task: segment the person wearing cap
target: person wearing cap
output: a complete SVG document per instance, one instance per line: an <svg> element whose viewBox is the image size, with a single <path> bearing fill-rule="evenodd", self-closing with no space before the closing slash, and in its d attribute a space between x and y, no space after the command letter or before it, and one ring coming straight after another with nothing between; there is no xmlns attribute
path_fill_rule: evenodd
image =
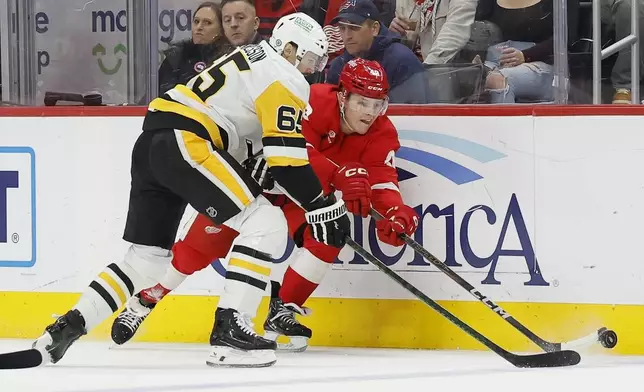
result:
<svg viewBox="0 0 644 392"><path fill-rule="evenodd" d="M338 84L340 73L344 65L353 58L363 58L369 60L377 61L384 69L390 84L389 99L391 103L399 103L420 104L428 102L427 84L422 63L409 48L400 42L401 38L399 34L388 30L384 24L379 21L379 12L372 0L346 0L340 7L338 15L330 22L338 25L345 49L344 53L331 62L326 78L326 82L332 84Z"/></svg>

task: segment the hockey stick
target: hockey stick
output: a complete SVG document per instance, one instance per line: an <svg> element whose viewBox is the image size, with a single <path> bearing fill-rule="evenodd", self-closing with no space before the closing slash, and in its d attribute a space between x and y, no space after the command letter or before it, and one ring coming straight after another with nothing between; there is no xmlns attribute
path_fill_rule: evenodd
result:
<svg viewBox="0 0 644 392"><path fill-rule="evenodd" d="M477 289L424 248L412 238L403 233L400 236L411 248L433 264L449 277L483 303L525 336L541 348L546 352L552 352L581 347L589 345L598 341L606 348L612 348L616 346L617 342L617 336L615 332L604 327L600 328L596 331L581 338L565 343L554 343L544 340L527 328L498 305L478 291ZM375 220L386 219L383 215L372 207L369 212ZM339 165L327 157L327 161L339 168Z"/></svg>
<svg viewBox="0 0 644 392"><path fill-rule="evenodd" d="M531 355L519 355L508 352L481 334L452 314L415 287L398 275L381 261L363 248L347 235L346 242L351 248L362 257L377 267L384 273L427 305L436 311L465 332L497 354L515 366L521 368L537 368L570 366L578 364L582 358L577 352L568 350ZM43 364L43 354L34 348L0 355L0 369L19 369L36 367Z"/></svg>
<svg viewBox="0 0 644 392"><path fill-rule="evenodd" d="M603 327L595 332L581 338L565 343L552 343L541 338L526 327L498 305L478 291L475 287L468 282L433 255L412 238L403 233L400 236L413 250L421 255L476 298L487 306L498 315L546 352L554 352L575 347L579 347L594 343L598 341L606 348L611 348L615 346L617 342L617 336L614 332ZM371 207L371 214L375 220L385 219L383 215Z"/></svg>
<svg viewBox="0 0 644 392"><path fill-rule="evenodd" d="M570 366L578 364L582 357L575 351L567 350L530 355L518 355L505 350L493 342L445 309L422 292L398 275L381 261L370 253L348 236L346 236L346 243L357 253L362 257L377 267L384 273L427 305L439 313L472 337L503 358L515 366L521 368L532 368L555 367Z"/></svg>

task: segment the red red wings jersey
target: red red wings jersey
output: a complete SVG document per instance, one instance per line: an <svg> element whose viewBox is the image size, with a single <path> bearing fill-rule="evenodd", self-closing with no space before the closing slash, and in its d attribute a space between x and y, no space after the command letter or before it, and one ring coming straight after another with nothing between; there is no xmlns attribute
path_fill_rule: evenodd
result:
<svg viewBox="0 0 644 392"><path fill-rule="evenodd" d="M301 0L260 0L255 2L256 13L260 20L258 32L261 36L268 38L272 35L272 31L276 24L280 18L289 14L300 11L303 1Z"/></svg>
<svg viewBox="0 0 644 392"><path fill-rule="evenodd" d="M348 136L340 131L340 111L337 95L337 86L328 84L313 84L311 88L309 102L312 111L308 113L302 124L302 131L309 146L308 150L310 162L326 191L333 189L332 182L333 175L337 169L329 160L339 165L354 162L360 163L367 168L373 192L372 203L377 210L384 212L390 207L403 204L398 188L397 172L395 168L395 153L400 147L397 132L394 126L386 116L379 116L365 135L352 134Z"/></svg>

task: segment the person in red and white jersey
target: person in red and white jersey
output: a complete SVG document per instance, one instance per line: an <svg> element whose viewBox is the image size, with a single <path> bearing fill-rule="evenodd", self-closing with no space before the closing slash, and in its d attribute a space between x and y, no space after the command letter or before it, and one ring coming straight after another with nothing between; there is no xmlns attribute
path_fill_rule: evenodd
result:
<svg viewBox="0 0 644 392"><path fill-rule="evenodd" d="M377 236L382 242L395 246L404 245L398 234L412 235L417 229L419 218L414 209L404 204L399 190L394 156L400 145L395 127L385 114L388 103L388 83L383 69L377 62L354 58L345 65L338 85L316 84L312 86L307 114L302 122L302 132L306 140L309 160L324 189L325 194L340 191L348 211L360 217L367 217L372 207L387 218L376 222ZM310 311L303 305L321 282L341 250L316 241L311 229L307 227L303 209L284 195L273 196L273 204L280 206L287 220L290 237L301 250L286 270L282 283L273 282L269 314L264 325L266 337L275 340L279 335L290 337L290 342L277 348L293 351L305 350L313 332L294 318L295 314L306 315ZM158 301L179 285L187 276L208 266L213 259L226 257L237 232L223 225L217 226L200 214L192 223L185 237L174 245L172 265L162 283L141 292L130 301L125 309L113 323L112 338L119 345L130 339ZM265 189L273 188L270 173L262 159L251 159L247 167L255 168L253 176ZM229 265L236 263L233 252L229 257Z"/></svg>

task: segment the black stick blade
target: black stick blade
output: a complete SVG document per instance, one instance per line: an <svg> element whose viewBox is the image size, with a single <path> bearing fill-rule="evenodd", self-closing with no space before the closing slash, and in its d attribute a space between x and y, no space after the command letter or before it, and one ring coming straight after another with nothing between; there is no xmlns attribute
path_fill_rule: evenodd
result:
<svg viewBox="0 0 644 392"><path fill-rule="evenodd" d="M37 367L41 365L43 361L41 353L35 349L30 349L26 350L9 353L0 354L0 370L15 369L23 369Z"/></svg>
<svg viewBox="0 0 644 392"><path fill-rule="evenodd" d="M569 350L565 350L563 351L553 352L531 355L518 355L512 354L508 359L514 366L521 368L542 368L557 367L572 366L576 365L580 362L581 358L580 354L575 351Z"/></svg>

